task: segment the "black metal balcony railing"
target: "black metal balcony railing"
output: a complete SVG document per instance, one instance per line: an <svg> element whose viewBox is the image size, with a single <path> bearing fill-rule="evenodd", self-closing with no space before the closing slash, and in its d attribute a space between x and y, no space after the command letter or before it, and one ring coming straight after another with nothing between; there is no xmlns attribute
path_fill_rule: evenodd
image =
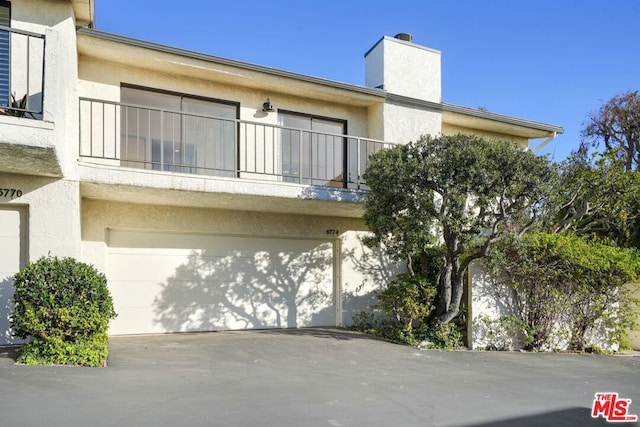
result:
<svg viewBox="0 0 640 427"><path fill-rule="evenodd" d="M240 120L235 120L92 99L80 98L80 157L98 159L100 163L153 170L237 178L256 179L356 189L367 188L361 176L366 169L369 155L393 144L354 136L333 134Z"/></svg>
<svg viewBox="0 0 640 427"><path fill-rule="evenodd" d="M46 39L44 35L0 25L0 115L5 115L38 119L42 119L44 92L45 50Z"/></svg>

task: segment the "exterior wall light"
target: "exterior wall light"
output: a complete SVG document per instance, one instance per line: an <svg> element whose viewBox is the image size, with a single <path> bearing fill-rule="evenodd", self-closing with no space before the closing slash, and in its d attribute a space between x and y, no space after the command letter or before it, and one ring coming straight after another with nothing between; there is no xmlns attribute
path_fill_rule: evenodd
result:
<svg viewBox="0 0 640 427"><path fill-rule="evenodd" d="M266 101L266 102L263 103L262 110L264 112L274 112L275 110L268 97Z"/></svg>

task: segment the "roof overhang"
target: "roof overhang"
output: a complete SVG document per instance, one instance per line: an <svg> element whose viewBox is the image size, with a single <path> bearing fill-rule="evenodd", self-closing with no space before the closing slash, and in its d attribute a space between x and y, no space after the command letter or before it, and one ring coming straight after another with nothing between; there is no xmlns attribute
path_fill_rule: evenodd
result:
<svg viewBox="0 0 640 427"><path fill-rule="evenodd" d="M152 69L161 72L261 90L273 93L291 93L292 89L318 100L342 103L355 106L366 106L384 103L385 91L378 89L355 85L294 73L274 68L261 66L181 49L84 28L78 28L78 51L81 56L89 57L139 68L143 63L145 69Z"/></svg>
<svg viewBox="0 0 640 427"><path fill-rule="evenodd" d="M93 27L95 18L95 13L94 6L95 8L94 0L72 0L72 4L74 13L76 18L76 25L79 27Z"/></svg>
<svg viewBox="0 0 640 427"><path fill-rule="evenodd" d="M529 139L544 138L564 133L564 129L558 126L526 120L522 119L459 106L448 104L443 104L442 117L442 122L448 124L459 127L515 136Z"/></svg>
<svg viewBox="0 0 640 427"><path fill-rule="evenodd" d="M563 133L564 129L558 126L490 112L483 110L460 106L453 104L431 102L389 93L386 97L387 101L394 103L432 111L440 111L442 115L442 123L464 128L514 136L530 139L547 137Z"/></svg>
<svg viewBox="0 0 640 427"><path fill-rule="evenodd" d="M431 102L389 93L384 90L330 80L186 50L80 27L77 31L78 49L79 55L122 64L133 67L141 67L167 73L255 89L272 93L287 94L296 91L316 100L341 103L353 106L369 106L389 102L442 113L442 123L455 126L531 139L549 137L565 132L562 127L489 112L484 110L444 103ZM92 9L92 0L74 0L74 4L83 5Z"/></svg>

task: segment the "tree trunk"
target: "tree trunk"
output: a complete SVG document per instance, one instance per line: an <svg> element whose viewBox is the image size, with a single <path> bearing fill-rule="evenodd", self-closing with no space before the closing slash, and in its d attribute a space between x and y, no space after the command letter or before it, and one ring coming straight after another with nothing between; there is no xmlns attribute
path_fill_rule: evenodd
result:
<svg viewBox="0 0 640 427"><path fill-rule="evenodd" d="M438 318L448 311L450 306L452 294L452 269L453 267L448 259L444 265L439 278L438 300L438 304L436 312Z"/></svg>
<svg viewBox="0 0 640 427"><path fill-rule="evenodd" d="M444 281L448 287L448 294L445 302L445 292L442 292L439 302L438 309L438 320L443 323L447 323L453 320L460 312L460 305L463 293L463 271L460 271L459 266L451 265L448 261L444 276L446 276L446 280L441 280L441 286Z"/></svg>

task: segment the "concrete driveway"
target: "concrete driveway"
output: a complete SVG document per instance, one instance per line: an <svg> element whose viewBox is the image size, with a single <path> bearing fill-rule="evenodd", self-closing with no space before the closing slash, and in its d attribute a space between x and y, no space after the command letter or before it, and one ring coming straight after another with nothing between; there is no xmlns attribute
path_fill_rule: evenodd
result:
<svg viewBox="0 0 640 427"><path fill-rule="evenodd" d="M630 413L640 415L640 357L563 354L424 351L371 339L361 334L338 330L305 329L213 333L111 338L108 368L31 367L16 366L9 351L0 349L0 426L447 426L567 426L608 425L603 419L591 420L590 411L595 392L618 392L621 398L632 399Z"/></svg>

